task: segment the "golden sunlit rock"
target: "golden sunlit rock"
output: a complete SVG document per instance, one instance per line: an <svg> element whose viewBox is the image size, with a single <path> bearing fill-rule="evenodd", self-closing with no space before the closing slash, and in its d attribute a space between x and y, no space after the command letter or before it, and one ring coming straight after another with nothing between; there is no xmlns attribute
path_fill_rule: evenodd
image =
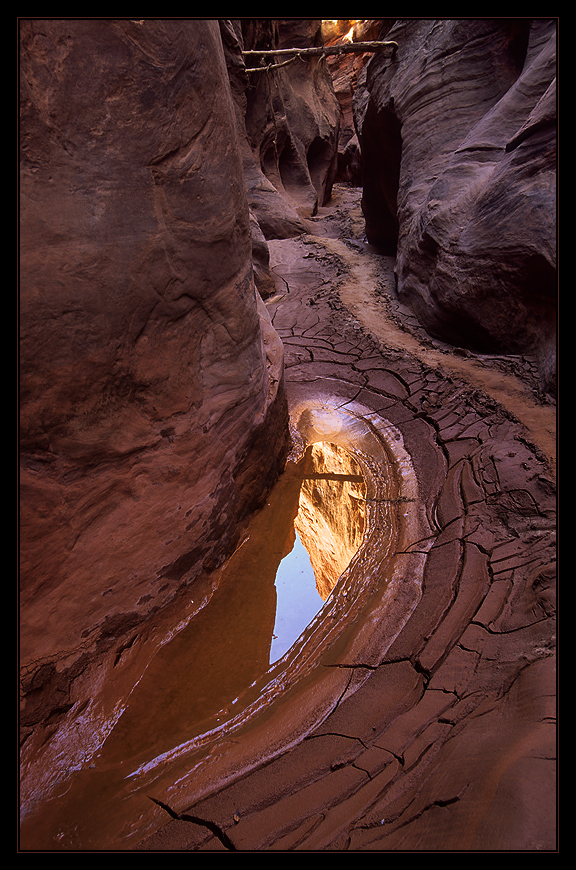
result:
<svg viewBox="0 0 576 870"><path fill-rule="evenodd" d="M361 545L364 532L365 504L366 489L359 465L350 454L337 445L320 441L309 448L304 459L305 466L304 477L300 493L299 508L295 524L301 539L310 556L319 594L325 600Z"/></svg>

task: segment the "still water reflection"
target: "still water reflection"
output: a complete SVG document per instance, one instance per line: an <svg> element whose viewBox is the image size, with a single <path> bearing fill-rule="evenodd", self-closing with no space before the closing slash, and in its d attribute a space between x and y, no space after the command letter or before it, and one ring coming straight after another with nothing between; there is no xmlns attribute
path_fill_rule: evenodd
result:
<svg viewBox="0 0 576 870"><path fill-rule="evenodd" d="M277 572L275 584L277 597L276 616L270 654L270 663L272 664L282 657L290 648L309 624L324 603L317 589L315 576L308 552L303 545L297 532L293 549L281 562Z"/></svg>
<svg viewBox="0 0 576 870"><path fill-rule="evenodd" d="M353 459L339 447L315 444L299 463L289 466L270 495L267 504L253 520L244 543L229 561L213 598L181 632L156 654L139 684L134 689L125 710L103 748L101 756L111 763L133 759L142 762L213 728L240 711L243 694L285 654L317 614L361 538L364 521L363 480Z"/></svg>
<svg viewBox="0 0 576 870"><path fill-rule="evenodd" d="M46 804L39 816L30 819L26 837L49 843L58 830L59 849L78 848L78 843L103 844L116 826L130 823L132 796L147 788L162 760L191 740L215 733L244 711L268 670L284 656L319 611L362 536L364 527L365 487L357 465L340 447L314 444L298 464L290 464L271 493L266 504L251 523L243 543L228 562L212 598L176 636L158 651L127 699L120 719L88 767L73 775L60 799Z"/></svg>

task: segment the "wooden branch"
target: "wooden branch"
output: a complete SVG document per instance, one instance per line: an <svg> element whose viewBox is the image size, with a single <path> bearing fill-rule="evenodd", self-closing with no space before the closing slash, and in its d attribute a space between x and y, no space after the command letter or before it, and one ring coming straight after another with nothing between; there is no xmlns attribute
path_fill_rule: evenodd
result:
<svg viewBox="0 0 576 870"><path fill-rule="evenodd" d="M286 66L292 63L298 59L299 55L294 55L294 56L282 62L275 64L268 64L260 67L254 68L246 68L246 73L254 73L276 69Z"/></svg>
<svg viewBox="0 0 576 870"><path fill-rule="evenodd" d="M398 47L398 43L391 41L370 41L369 42L343 43L338 45L319 47L266 50L247 50L242 52L244 57L273 57L291 55L312 56L335 55L350 53L360 53L375 52L387 48L391 48L394 52Z"/></svg>

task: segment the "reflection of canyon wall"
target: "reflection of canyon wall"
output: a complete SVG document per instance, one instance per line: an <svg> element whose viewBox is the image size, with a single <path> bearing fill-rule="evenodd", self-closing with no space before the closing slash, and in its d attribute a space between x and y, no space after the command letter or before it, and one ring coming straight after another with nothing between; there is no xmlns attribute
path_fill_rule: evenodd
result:
<svg viewBox="0 0 576 870"><path fill-rule="evenodd" d="M319 594L325 600L361 545L364 533L365 511L365 486L358 463L346 451L334 444L322 442L309 447L303 461L303 481L300 493L299 511L296 520L296 528L303 544L309 554Z"/></svg>
<svg viewBox="0 0 576 870"><path fill-rule="evenodd" d="M363 175L363 204L369 241L396 255L399 299L410 305L430 333L451 343L486 353L528 353L538 357L545 389L555 392L556 295L557 291L555 181L556 159L556 21L536 19L397 20L385 36L399 44L393 60L375 55L363 72L355 96L355 119L362 151Z"/></svg>
<svg viewBox="0 0 576 870"><path fill-rule="evenodd" d="M237 137L237 119L217 20L44 19L21 21L22 152L21 199L21 651L26 759L66 721L69 734L77 714L95 705L101 686L111 689L126 656L135 654L148 625L161 634L161 614L185 587L223 563L237 543L242 525L263 501L283 463L287 445L287 412L283 388L281 345L254 290L250 220ZM36 725L48 729L33 738Z"/></svg>

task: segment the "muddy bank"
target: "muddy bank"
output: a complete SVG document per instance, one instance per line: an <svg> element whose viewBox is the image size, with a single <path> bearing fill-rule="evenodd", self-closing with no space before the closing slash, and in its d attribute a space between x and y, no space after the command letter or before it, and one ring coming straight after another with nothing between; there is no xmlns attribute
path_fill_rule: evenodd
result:
<svg viewBox="0 0 576 870"><path fill-rule="evenodd" d="M394 257L379 254L365 239L358 189L342 185L334 192L334 204L311 225L328 232L335 221L346 234L345 238L317 237L318 243L337 256L346 269L348 277L339 284L340 298L347 309L384 349L408 352L432 368L438 368L449 377L457 377L476 387L500 404L524 425L532 442L544 454L555 474L557 441L556 420L556 403L542 393L536 358L519 355L479 354L447 344L430 336L419 323L411 311L399 301L395 292Z"/></svg>
<svg viewBox="0 0 576 870"><path fill-rule="evenodd" d="M376 254L364 246L355 190L339 187L332 204L309 222L311 233L269 245L278 293L267 302L273 324L283 339L292 426L302 425L302 403L336 421L321 436L335 439L339 415L349 415L371 432L386 432L385 443L401 445L416 495L394 501L408 534L401 546L395 540L390 555L399 572L394 603L415 583L415 597L395 620L382 619L381 602L356 621L355 644L334 647L340 654L322 664L345 681L332 696L327 689L324 712L316 724L289 693L274 710L275 743L259 744L265 754L203 790L203 766L185 774L185 787L168 789L169 798L156 808L157 831L139 843L137 850L338 851L553 850L555 846L555 563L554 406L539 394L532 360L464 355L425 336L394 298L390 267L375 274ZM253 718L236 745L255 749L267 732ZM375 643L369 632L371 611L381 628ZM358 447L354 424L345 427L349 447ZM300 689L316 695L318 671ZM401 560L419 559L416 573Z"/></svg>

